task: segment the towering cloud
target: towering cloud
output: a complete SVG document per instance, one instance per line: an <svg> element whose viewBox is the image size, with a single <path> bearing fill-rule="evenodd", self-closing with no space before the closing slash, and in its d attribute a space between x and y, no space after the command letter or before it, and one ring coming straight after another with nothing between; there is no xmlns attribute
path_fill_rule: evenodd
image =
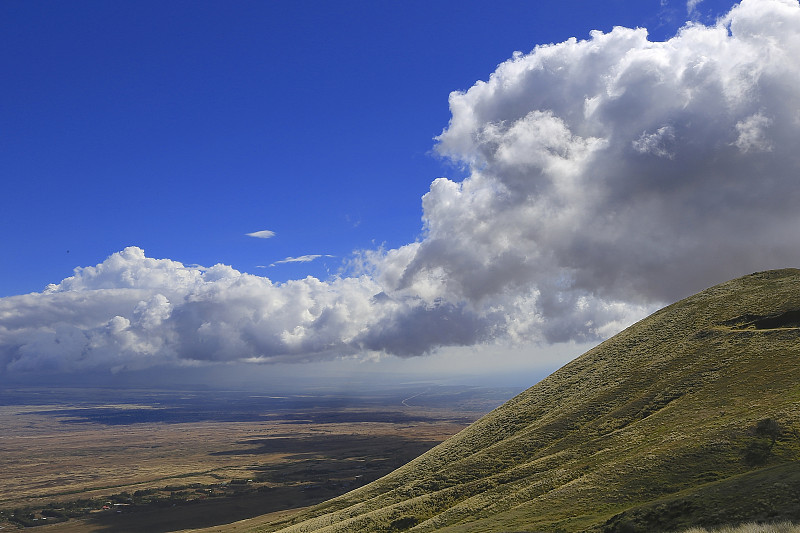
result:
<svg viewBox="0 0 800 533"><path fill-rule="evenodd" d="M800 121L799 60L792 52L800 37L800 10L796 1L752 0L742 2L713 28L690 23L668 42L648 42L645 29L616 28L609 34L594 32L591 39L544 46L502 64L486 83L480 82L466 92L451 94L452 120L439 139L438 152L470 166L471 174L462 184L438 179L424 199L428 235L402 275L405 286L442 273L443 294L458 294L471 300L494 296L506 288L537 287L546 317L545 302L589 295L624 302L667 301L723 278L760 267L792 263L798 256L798 165L796 138Z"/></svg>
<svg viewBox="0 0 800 533"><path fill-rule="evenodd" d="M420 240L397 249L365 251L356 256L350 276L324 281L311 278L279 284L220 265L205 269L146 257L139 248L128 248L42 292L0 299L0 369L13 370L92 367L137 368L168 362L225 361L300 361L375 350L405 356L425 353L440 346L509 341L587 339L604 337L651 308L728 278L759 269L796 265L800 255L800 150L800 55L800 6L796 0L744 0L714 26L690 23L667 42L650 42L646 30L621 28L520 53L498 67L488 80L450 96L451 122L437 139L437 152L468 169L469 176L460 183L439 177L423 198L424 233Z"/></svg>

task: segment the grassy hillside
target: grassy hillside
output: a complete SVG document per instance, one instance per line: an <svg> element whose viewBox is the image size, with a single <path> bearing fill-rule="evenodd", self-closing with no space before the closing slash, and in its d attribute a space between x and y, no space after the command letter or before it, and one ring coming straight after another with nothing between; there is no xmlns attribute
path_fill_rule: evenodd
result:
<svg viewBox="0 0 800 533"><path fill-rule="evenodd" d="M419 458L375 482L306 511L290 520L259 527L258 531L306 532L427 531L466 532L515 531L668 531L750 521L800 520L800 361L800 270L789 269L753 274L714 287L665 308L596 347Z"/></svg>
<svg viewBox="0 0 800 533"><path fill-rule="evenodd" d="M709 530L702 528L691 528L682 533L800 533L800 526L787 522L773 524L766 524L748 523L737 526L722 527Z"/></svg>

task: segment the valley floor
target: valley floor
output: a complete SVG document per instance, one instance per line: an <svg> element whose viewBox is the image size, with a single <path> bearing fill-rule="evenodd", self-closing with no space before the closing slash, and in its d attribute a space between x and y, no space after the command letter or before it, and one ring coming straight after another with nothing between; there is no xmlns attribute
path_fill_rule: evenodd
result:
<svg viewBox="0 0 800 533"><path fill-rule="evenodd" d="M452 435L517 392L509 389L481 389L464 387L420 386L344 395L325 391L280 396L237 391L142 391L21 389L0 391L0 472L0 526L8 528L23 525L49 532L167 532L247 521L274 519L286 512L324 501L383 476Z"/></svg>

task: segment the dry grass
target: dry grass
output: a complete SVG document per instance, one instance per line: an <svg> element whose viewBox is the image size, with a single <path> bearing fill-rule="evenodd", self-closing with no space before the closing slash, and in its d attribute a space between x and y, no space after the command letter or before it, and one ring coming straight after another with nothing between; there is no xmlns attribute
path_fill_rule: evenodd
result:
<svg viewBox="0 0 800 533"><path fill-rule="evenodd" d="M724 526L719 528L707 529L696 527L684 530L682 533L800 533L800 525L796 525L790 522L780 522L782 523L768 524L747 523L736 526Z"/></svg>

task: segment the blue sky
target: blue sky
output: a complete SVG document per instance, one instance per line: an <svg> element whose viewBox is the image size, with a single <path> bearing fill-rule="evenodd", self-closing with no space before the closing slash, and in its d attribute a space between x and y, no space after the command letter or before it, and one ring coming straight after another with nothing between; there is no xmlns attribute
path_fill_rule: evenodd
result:
<svg viewBox="0 0 800 533"><path fill-rule="evenodd" d="M647 27L654 41L672 35L688 17L684 2L634 1L558 1L524 2L365 2L280 1L272 2L4 2L0 8L1 67L7 81L0 88L0 166L5 190L0 199L0 221L4 229L4 258L0 263L0 296L39 291L71 274L74 267L97 264L110 254L135 244L152 256L209 266L219 262L278 280L336 273L354 249L401 246L420 237L421 198L435 177L463 178L466 172L432 154L433 140L449 121L448 94L483 80L516 50L527 52L538 44L588 38L590 29L609 31L614 25ZM704 1L693 16L712 21L733 3ZM286 258L327 253L336 257L259 269ZM244 234L267 229L277 234L270 240L247 238Z"/></svg>
<svg viewBox="0 0 800 533"><path fill-rule="evenodd" d="M754 271L800 265L800 164L795 143L800 133L800 4L795 0L648 0L492 2L397 2L5 2L0 4L0 66L7 82L0 85L0 215L4 246L0 269L0 372L22 382L47 374L51 382L76 382L80 379L191 373L195 380L265 376L347 375L356 372L426 376L513 374L518 381L554 368L647 314L713 284Z"/></svg>

